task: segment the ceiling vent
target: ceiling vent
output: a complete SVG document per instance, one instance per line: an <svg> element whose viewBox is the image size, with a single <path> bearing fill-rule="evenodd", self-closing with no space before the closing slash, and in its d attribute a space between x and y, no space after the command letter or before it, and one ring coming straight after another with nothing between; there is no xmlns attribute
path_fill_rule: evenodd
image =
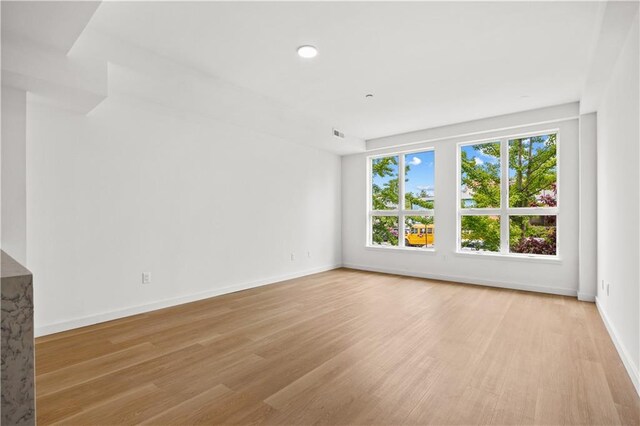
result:
<svg viewBox="0 0 640 426"><path fill-rule="evenodd" d="M343 133L338 130L334 128L333 130L333 134L335 137L342 138L343 140L344 136L344 133Z"/></svg>

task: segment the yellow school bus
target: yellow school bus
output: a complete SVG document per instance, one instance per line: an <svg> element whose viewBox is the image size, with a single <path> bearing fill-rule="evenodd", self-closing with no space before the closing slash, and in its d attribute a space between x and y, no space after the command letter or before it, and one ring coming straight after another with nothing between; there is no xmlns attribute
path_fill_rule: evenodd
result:
<svg viewBox="0 0 640 426"><path fill-rule="evenodd" d="M423 224L414 224L407 232L405 236L405 245L409 247L414 246L419 246L432 245L434 241L434 225L432 224L427 225Z"/></svg>

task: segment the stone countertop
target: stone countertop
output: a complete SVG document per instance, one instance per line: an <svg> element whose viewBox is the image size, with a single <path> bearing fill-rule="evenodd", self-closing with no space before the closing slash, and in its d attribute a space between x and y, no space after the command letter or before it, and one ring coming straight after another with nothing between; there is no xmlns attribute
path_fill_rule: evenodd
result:
<svg viewBox="0 0 640 426"><path fill-rule="evenodd" d="M33 276L28 270L3 251L1 251L0 275L1 279L0 327L1 331L0 347L1 369L1 396L0 425L24 425L31 426L35 424L34 375L34 344L33 321Z"/></svg>
<svg viewBox="0 0 640 426"><path fill-rule="evenodd" d="M0 269L0 279L9 278L23 276L28 276L32 273L6 253L0 249L1 258Z"/></svg>

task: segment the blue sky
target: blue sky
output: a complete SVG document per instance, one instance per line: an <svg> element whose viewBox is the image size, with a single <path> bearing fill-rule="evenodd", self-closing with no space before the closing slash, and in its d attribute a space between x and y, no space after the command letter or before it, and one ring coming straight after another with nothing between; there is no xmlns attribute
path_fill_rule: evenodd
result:
<svg viewBox="0 0 640 426"><path fill-rule="evenodd" d="M433 151L426 151L428 152L423 152L408 154L405 155L405 164L410 166L410 169L406 177L408 180L405 184L405 191L419 194L424 188L429 195L434 195L434 160L435 156Z"/></svg>

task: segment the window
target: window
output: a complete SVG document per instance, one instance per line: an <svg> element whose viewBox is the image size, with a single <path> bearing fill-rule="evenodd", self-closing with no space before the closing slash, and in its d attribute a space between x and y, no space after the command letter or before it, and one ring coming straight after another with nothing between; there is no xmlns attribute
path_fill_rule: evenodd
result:
<svg viewBox="0 0 640 426"><path fill-rule="evenodd" d="M368 245L378 247L390 247L412 248L417 250L430 249L435 246L434 202L435 204L434 172L435 154L433 150L424 150L419 152L389 154L369 159L370 192L368 222Z"/></svg>
<svg viewBox="0 0 640 426"><path fill-rule="evenodd" d="M458 250L462 252L478 252L538 256L554 256L558 255L557 244L558 200L557 193L557 132L538 135L459 145Z"/></svg>

